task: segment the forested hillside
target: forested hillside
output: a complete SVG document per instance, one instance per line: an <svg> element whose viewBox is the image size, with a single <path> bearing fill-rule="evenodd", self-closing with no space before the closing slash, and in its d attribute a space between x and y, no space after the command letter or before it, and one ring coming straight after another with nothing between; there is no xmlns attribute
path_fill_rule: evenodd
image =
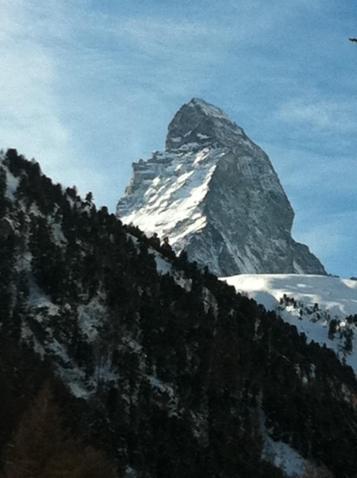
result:
<svg viewBox="0 0 357 478"><path fill-rule="evenodd" d="M149 239L137 228L124 225L104 208L97 210L89 193L83 201L72 187L65 189L42 174L38 163L26 160L13 149L1 156L0 171L0 380L1 414L0 441L3 476L7 478L41 476L96 477L103 476L163 478L202 477L283 477L284 471L267 451L268 444L281 443L301 457L301 462L313 467L326 467L336 477L354 477L357 471L357 384L353 371L339 362L333 352L314 343L306 344L306 338L275 315L220 281L206 269L202 271L183 254L176 258L167 242L161 244L157 236ZM35 444L52 442L53 447L44 455ZM290 474L300 471L285 469Z"/></svg>

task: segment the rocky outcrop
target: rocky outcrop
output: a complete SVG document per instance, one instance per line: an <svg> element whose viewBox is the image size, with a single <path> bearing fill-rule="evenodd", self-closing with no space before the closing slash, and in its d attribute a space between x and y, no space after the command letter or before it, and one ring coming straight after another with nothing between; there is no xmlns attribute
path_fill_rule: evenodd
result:
<svg viewBox="0 0 357 478"><path fill-rule="evenodd" d="M186 250L190 259L207 266L217 275L226 276L242 273L298 273L325 274L324 267L305 245L295 242L291 235L294 212L266 153L246 136L244 130L230 120L224 112L200 99L193 99L179 110L169 125L165 152L157 152L147 161L141 160L133 165L134 176L124 196L118 203L117 214L125 222L135 224L149 234L155 232L161 237L168 236L175 251Z"/></svg>

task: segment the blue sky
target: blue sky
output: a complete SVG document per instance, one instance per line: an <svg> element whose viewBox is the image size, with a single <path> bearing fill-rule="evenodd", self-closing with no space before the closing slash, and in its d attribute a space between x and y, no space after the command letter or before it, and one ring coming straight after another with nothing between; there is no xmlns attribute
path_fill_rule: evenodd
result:
<svg viewBox="0 0 357 478"><path fill-rule="evenodd" d="M0 0L0 147L15 147L29 158L34 157L40 162L44 172L67 185L76 184L82 194L91 189L98 205L107 204L112 211L130 178L132 161L148 157L151 151L163 148L168 123L177 109L192 97L198 96L224 109L269 155L296 212L294 231L295 238L307 243L320 258L330 272L346 276L357 275L357 166L357 45L347 41L349 36L357 36L357 2L351 0L84 0Z"/></svg>

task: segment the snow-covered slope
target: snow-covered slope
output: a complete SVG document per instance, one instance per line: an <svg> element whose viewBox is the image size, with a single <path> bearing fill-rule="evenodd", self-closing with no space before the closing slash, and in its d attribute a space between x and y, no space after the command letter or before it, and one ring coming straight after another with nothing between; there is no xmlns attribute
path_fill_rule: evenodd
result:
<svg viewBox="0 0 357 478"><path fill-rule="evenodd" d="M323 344L332 349L342 358L357 371L357 281L328 276L288 274L264 274L260 275L248 274L244 274L235 276L223 278L227 283L234 286L236 290L249 296L264 305L266 309L277 311L284 320L297 327L299 331L305 333L308 339Z"/></svg>
<svg viewBox="0 0 357 478"><path fill-rule="evenodd" d="M202 203L208 191L208 186L222 152L207 148L198 151L184 150L174 154L166 153L156 153L151 160L134 164L134 179L132 184L128 189L128 196L119 203L118 214L125 223L133 223L149 234L156 232L162 237L169 235L172 244L184 245L186 236L200 231L207 225L207 219L203 213ZM132 196L131 191L136 191ZM199 163L200 167L196 167Z"/></svg>
<svg viewBox="0 0 357 478"><path fill-rule="evenodd" d="M291 236L294 213L270 161L262 149L251 141L240 127L232 121L219 109L199 99L193 99L178 111L169 126L165 152L157 152L147 161L142 160L133 164L134 176L124 196L118 203L117 213L122 221L136 225L149 234L155 232L161 237L168 236L171 244L177 252L185 249L190 259L207 266L218 275L231 275L244 272L255 273L325 273L323 266L307 247L294 241Z"/></svg>

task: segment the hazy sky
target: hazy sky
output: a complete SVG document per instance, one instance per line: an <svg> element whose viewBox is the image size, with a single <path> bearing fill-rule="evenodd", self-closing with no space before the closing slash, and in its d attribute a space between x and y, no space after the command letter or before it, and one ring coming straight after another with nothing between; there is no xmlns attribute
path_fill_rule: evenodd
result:
<svg viewBox="0 0 357 478"><path fill-rule="evenodd" d="M167 125L177 109L192 97L198 96L224 109L269 155L296 212L294 238L307 243L320 258L330 272L346 276L357 275L357 45L348 41L348 36L357 36L357 0L26 0L0 0L0 147L15 147L28 158L36 157L46 174L67 185L76 184L82 194L91 189L98 205L107 204L112 211L131 176L131 162L163 148Z"/></svg>

